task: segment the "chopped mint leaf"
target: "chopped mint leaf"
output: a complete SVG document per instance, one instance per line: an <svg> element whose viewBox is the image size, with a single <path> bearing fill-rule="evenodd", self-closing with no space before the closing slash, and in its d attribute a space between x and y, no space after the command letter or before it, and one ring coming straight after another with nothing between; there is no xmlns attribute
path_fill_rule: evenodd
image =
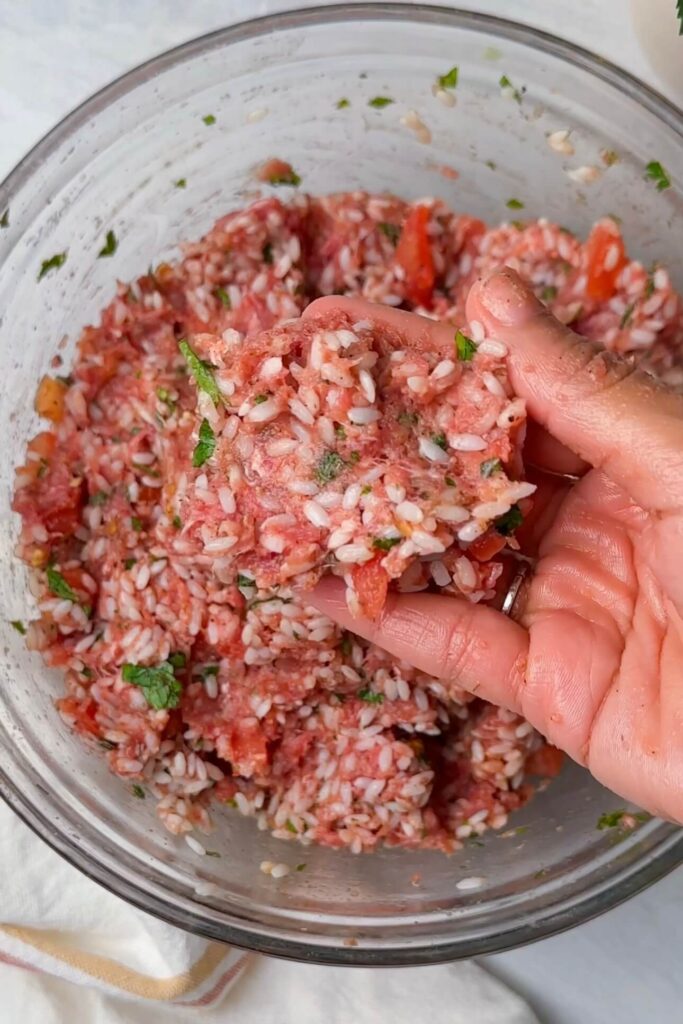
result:
<svg viewBox="0 0 683 1024"><path fill-rule="evenodd" d="M337 109L344 109L350 107L350 101L346 98L342 98L337 101L336 106Z"/></svg>
<svg viewBox="0 0 683 1024"><path fill-rule="evenodd" d="M486 166L494 172L497 168L497 164L492 160L486 160L485 162L485 166Z"/></svg>
<svg viewBox="0 0 683 1024"><path fill-rule="evenodd" d="M344 632L340 644L340 651L344 657L348 657L351 655L352 647L352 635L348 632Z"/></svg>
<svg viewBox="0 0 683 1024"><path fill-rule="evenodd" d="M221 303L228 310L232 309L230 297L228 293L224 288L220 287L216 287L214 290L214 295L219 299Z"/></svg>
<svg viewBox="0 0 683 1024"><path fill-rule="evenodd" d="M175 708L180 704L181 685L175 677L173 666L167 661L155 667L149 666L143 666L127 663L122 666L122 679L141 688L150 706L158 710Z"/></svg>
<svg viewBox="0 0 683 1024"><path fill-rule="evenodd" d="M205 125L210 126L216 123L216 117L212 114L208 114L203 116L202 120Z"/></svg>
<svg viewBox="0 0 683 1024"><path fill-rule="evenodd" d="M22 635L26 635L26 628L22 621L18 620L11 620L10 624L12 628Z"/></svg>
<svg viewBox="0 0 683 1024"><path fill-rule="evenodd" d="M372 492L372 488L370 484L367 484L362 487L361 491L361 495L364 496L369 494Z"/></svg>
<svg viewBox="0 0 683 1024"><path fill-rule="evenodd" d="M671 182L667 173L659 161L651 161L646 166L646 177L654 182L658 191L662 191L671 187Z"/></svg>
<svg viewBox="0 0 683 1024"><path fill-rule="evenodd" d="M314 475L320 484L325 484L330 482L340 475L344 469L346 464L341 456L336 451L328 450L322 456L314 473Z"/></svg>
<svg viewBox="0 0 683 1024"><path fill-rule="evenodd" d="M401 542L403 538L399 536L400 537L375 537L372 542L373 548L383 551L388 551L390 550Z"/></svg>
<svg viewBox="0 0 683 1024"><path fill-rule="evenodd" d="M345 440L347 436L345 428L340 424L336 424L334 428L334 432L336 437L341 440Z"/></svg>
<svg viewBox="0 0 683 1024"><path fill-rule="evenodd" d="M485 478L488 478L502 471L502 461L498 458L492 458L483 461L480 465L480 475Z"/></svg>
<svg viewBox="0 0 683 1024"><path fill-rule="evenodd" d="M179 515L175 514L172 519L172 524L174 528L179 530L182 529L182 521Z"/></svg>
<svg viewBox="0 0 683 1024"><path fill-rule="evenodd" d="M181 651L176 651L169 654L168 661L175 670L178 670L186 667L187 663L187 656Z"/></svg>
<svg viewBox="0 0 683 1024"><path fill-rule="evenodd" d="M399 424L406 427L411 427L417 425L419 419L417 413L405 412L399 413L398 420Z"/></svg>
<svg viewBox="0 0 683 1024"><path fill-rule="evenodd" d="M548 302L552 301L556 298L557 294L557 287L550 285L552 286L545 286L542 290L541 294L541 298L544 302Z"/></svg>
<svg viewBox="0 0 683 1024"><path fill-rule="evenodd" d="M118 241L114 231L110 229L106 234L105 244L98 253L98 258L107 257L112 256L116 251L118 247Z"/></svg>
<svg viewBox="0 0 683 1024"><path fill-rule="evenodd" d="M523 517L518 505L513 504L509 511L495 520L495 528L498 533L503 536L511 536L515 531L523 522Z"/></svg>
<svg viewBox="0 0 683 1024"><path fill-rule="evenodd" d="M395 247L399 240L401 232L401 228L397 225L387 222L378 222L378 228L390 241Z"/></svg>
<svg viewBox="0 0 683 1024"><path fill-rule="evenodd" d="M178 178L174 183L174 187L181 189L185 189L187 185L187 178Z"/></svg>
<svg viewBox="0 0 683 1024"><path fill-rule="evenodd" d="M142 532L143 528L143 524L141 519L136 516L131 516L131 525L132 529L136 532Z"/></svg>
<svg viewBox="0 0 683 1024"><path fill-rule="evenodd" d="M124 565L124 570L129 571L137 563L137 559L133 557L130 557L125 559L123 563Z"/></svg>
<svg viewBox="0 0 683 1024"><path fill-rule="evenodd" d="M181 339L177 344L187 363L198 389L205 392L217 404L220 400L220 393L211 366L199 357L189 344L186 339Z"/></svg>
<svg viewBox="0 0 683 1024"><path fill-rule="evenodd" d="M299 174L292 169L284 173L274 175L268 179L269 183L274 186L285 185L296 187L301 184L301 178Z"/></svg>
<svg viewBox="0 0 683 1024"><path fill-rule="evenodd" d="M523 202L516 198L511 198L506 201L507 208L512 209L523 209L525 205Z"/></svg>
<svg viewBox="0 0 683 1024"><path fill-rule="evenodd" d="M257 394L253 399L253 404L256 405L262 404L267 401L269 395L265 394Z"/></svg>
<svg viewBox="0 0 683 1024"><path fill-rule="evenodd" d="M272 265L273 261L273 247L271 242L267 242L263 247L262 252L262 257L264 261L267 265Z"/></svg>
<svg viewBox="0 0 683 1024"><path fill-rule="evenodd" d="M208 420L203 419L199 429L199 438L194 450L192 460L193 467L198 468L205 464L214 454L216 447L216 438L213 430Z"/></svg>
<svg viewBox="0 0 683 1024"><path fill-rule="evenodd" d="M447 486L451 487L455 487L456 486L456 482L452 477L448 476L445 477L445 482Z"/></svg>
<svg viewBox="0 0 683 1024"><path fill-rule="evenodd" d="M522 91L514 87L511 81L507 75L503 74L499 80L499 85L502 90L509 91L510 96L518 103L521 103L522 99Z"/></svg>
<svg viewBox="0 0 683 1024"><path fill-rule="evenodd" d="M305 870L306 867L306 863L299 863L301 864L297 864L295 869L297 872L301 872Z"/></svg>
<svg viewBox="0 0 683 1024"><path fill-rule="evenodd" d="M619 161L619 155L615 150L605 149L601 151L601 158L603 163L608 167L612 166Z"/></svg>
<svg viewBox="0 0 683 1024"><path fill-rule="evenodd" d="M63 600L67 600L75 604L79 603L77 595L73 589L64 578L61 573L49 565L46 571L48 585L49 589L53 595Z"/></svg>
<svg viewBox="0 0 683 1024"><path fill-rule="evenodd" d="M100 490L91 495L89 501L91 505L100 506L104 505L108 499L108 495L106 491Z"/></svg>
<svg viewBox="0 0 683 1024"><path fill-rule="evenodd" d="M143 787L136 783L132 785L132 792L135 797L139 799L145 799L146 794Z"/></svg>
<svg viewBox="0 0 683 1024"><path fill-rule="evenodd" d="M389 105L394 103L394 100L388 97L382 96L376 96L368 101L368 106L376 109L380 109L384 108Z"/></svg>
<svg viewBox="0 0 683 1024"><path fill-rule="evenodd" d="M217 858L221 858L221 856L220 852L212 850L207 850L205 851L205 855L209 857Z"/></svg>
<svg viewBox="0 0 683 1024"><path fill-rule="evenodd" d="M4 212L0 218L0 228L4 229L5 228L9 227L9 207Z"/></svg>
<svg viewBox="0 0 683 1024"><path fill-rule="evenodd" d="M358 463L360 460L360 453L355 450L349 454L348 462L353 465Z"/></svg>
<svg viewBox="0 0 683 1024"><path fill-rule="evenodd" d="M438 76L438 84L441 89L456 89L458 82L459 70L458 66L454 66L445 74Z"/></svg>
<svg viewBox="0 0 683 1024"><path fill-rule="evenodd" d="M624 329L630 324L635 307L635 303L631 303L625 309L620 321L620 329Z"/></svg>
<svg viewBox="0 0 683 1024"><path fill-rule="evenodd" d="M444 433L441 433L432 435L431 440L439 447L446 452L448 446L447 439Z"/></svg>
<svg viewBox="0 0 683 1024"><path fill-rule="evenodd" d="M298 830L291 820L287 819L285 823L285 826L288 831L294 834L298 834Z"/></svg>
<svg viewBox="0 0 683 1024"><path fill-rule="evenodd" d="M61 268L67 260L67 251L64 252L58 253L47 259L42 261L37 280L40 281L52 270Z"/></svg>
<svg viewBox="0 0 683 1024"><path fill-rule="evenodd" d="M599 818L596 826L598 830L605 830L611 828L618 827L621 823L623 816L627 813L624 808L618 810L603 813Z"/></svg>
<svg viewBox="0 0 683 1024"><path fill-rule="evenodd" d="M242 574L238 574L236 578L236 585L239 587L250 588L256 586L254 579Z"/></svg>
<svg viewBox="0 0 683 1024"><path fill-rule="evenodd" d="M462 331L458 330L455 336L455 346L457 358L462 361L471 361L476 353L477 347L473 340L466 336Z"/></svg>
<svg viewBox="0 0 683 1024"><path fill-rule="evenodd" d="M359 699L363 700L365 702L375 704L381 704L384 700L384 696L382 693L374 692L367 688L358 691L357 695Z"/></svg>
<svg viewBox="0 0 683 1024"><path fill-rule="evenodd" d="M204 666L200 671L200 674L204 679L208 677L214 676L214 677L218 676L219 670L219 665L214 664Z"/></svg>

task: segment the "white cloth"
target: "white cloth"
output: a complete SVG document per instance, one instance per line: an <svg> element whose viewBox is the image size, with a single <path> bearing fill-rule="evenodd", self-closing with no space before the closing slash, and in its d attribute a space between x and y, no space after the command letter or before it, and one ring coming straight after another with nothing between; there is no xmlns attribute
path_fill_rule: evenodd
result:
<svg viewBox="0 0 683 1024"><path fill-rule="evenodd" d="M297 964L258 957L181 932L133 908L80 874L33 834L6 806L0 803L0 877L3 881L0 915L0 1017L1 1024L65 1024L168 1024L198 1019L209 1024L376 1024L385 1020L397 1024L427 1019L436 1024L538 1024L533 1014L519 997L473 963L406 969L346 969Z"/></svg>

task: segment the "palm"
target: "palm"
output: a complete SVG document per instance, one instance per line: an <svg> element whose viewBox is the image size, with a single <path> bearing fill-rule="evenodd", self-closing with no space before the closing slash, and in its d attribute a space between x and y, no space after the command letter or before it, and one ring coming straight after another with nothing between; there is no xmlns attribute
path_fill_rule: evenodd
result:
<svg viewBox="0 0 683 1024"><path fill-rule="evenodd" d="M683 523L655 517L636 505L619 486L594 469L565 496L546 530L538 549L539 561L520 617L530 636L527 670L518 697L523 713L534 723L543 723L548 738L586 766L602 783L662 815L680 819L683 809L680 783L683 776L683 747L680 742L683 719L683 692L679 686L683 652L683 623L678 612L682 587L677 583L675 567L683 551L683 542L676 551L671 545Z"/></svg>

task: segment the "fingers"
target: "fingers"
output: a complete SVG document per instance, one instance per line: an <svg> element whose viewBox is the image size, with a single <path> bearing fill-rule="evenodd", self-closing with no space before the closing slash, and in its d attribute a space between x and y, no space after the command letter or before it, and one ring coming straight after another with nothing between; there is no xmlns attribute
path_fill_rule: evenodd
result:
<svg viewBox="0 0 683 1024"><path fill-rule="evenodd" d="M488 334L509 346L509 371L514 390L527 401L530 415L560 442L592 465L603 469L609 477L624 487L643 507L660 511L680 509L683 498L683 398L635 369L630 360L606 352L556 321L514 271L506 268L473 285L467 301L467 318L481 322Z"/></svg>
<svg viewBox="0 0 683 1024"><path fill-rule="evenodd" d="M553 474L557 476L570 476L581 477L590 468L588 464L554 437L545 429L533 420L529 419L527 423L526 435L523 448L524 462L526 466L532 466L547 473Z"/></svg>
<svg viewBox="0 0 683 1024"><path fill-rule="evenodd" d="M510 619L493 609L452 598L429 594L389 595L384 610L376 621L352 617L346 606L342 581L327 577L307 598L309 603L347 629L375 643L396 657L437 678L454 682L490 702L519 711L518 698L524 679L529 637L525 630Z"/></svg>

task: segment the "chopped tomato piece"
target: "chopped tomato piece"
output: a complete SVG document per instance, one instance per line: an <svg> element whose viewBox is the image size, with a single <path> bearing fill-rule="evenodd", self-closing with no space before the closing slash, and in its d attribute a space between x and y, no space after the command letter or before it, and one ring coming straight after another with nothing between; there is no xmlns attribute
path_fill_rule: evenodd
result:
<svg viewBox="0 0 683 1024"><path fill-rule="evenodd" d="M500 552L506 546L506 538L494 531L485 534L473 541L468 550L468 554L480 562L487 562Z"/></svg>
<svg viewBox="0 0 683 1024"><path fill-rule="evenodd" d="M416 206L409 212L403 227L396 251L396 260L406 273L406 294L408 299L418 305L427 306L431 303L435 279L435 271L431 245L427 230L430 214L429 208L425 206Z"/></svg>
<svg viewBox="0 0 683 1024"><path fill-rule="evenodd" d="M547 777L555 777L560 773L564 759L564 753L557 748L549 744L546 744L530 755L526 762L526 769L529 774Z"/></svg>
<svg viewBox="0 0 683 1024"><path fill-rule="evenodd" d="M97 737L101 736L96 720L97 705L93 700L79 701L72 697L67 697L57 700L58 710L63 714L74 719L74 728L80 733Z"/></svg>
<svg viewBox="0 0 683 1024"><path fill-rule="evenodd" d="M64 415L64 397L67 389L65 383L45 375L40 382L35 399L35 410L39 415L48 419L55 423L60 423Z"/></svg>
<svg viewBox="0 0 683 1024"><path fill-rule="evenodd" d="M617 278L627 261L623 238L612 220L607 219L598 222L593 228L585 244L585 252L587 277L586 294L595 301L604 301L609 299L615 294Z"/></svg>
<svg viewBox="0 0 683 1024"><path fill-rule="evenodd" d="M267 767L268 761L266 737L257 719L244 719L238 724L234 725L231 731L229 741L231 755L230 759L235 773L248 778L263 773Z"/></svg>
<svg viewBox="0 0 683 1024"><path fill-rule="evenodd" d="M354 586L364 615L371 619L377 618L386 601L389 578L378 557L370 561L356 565L352 573Z"/></svg>

